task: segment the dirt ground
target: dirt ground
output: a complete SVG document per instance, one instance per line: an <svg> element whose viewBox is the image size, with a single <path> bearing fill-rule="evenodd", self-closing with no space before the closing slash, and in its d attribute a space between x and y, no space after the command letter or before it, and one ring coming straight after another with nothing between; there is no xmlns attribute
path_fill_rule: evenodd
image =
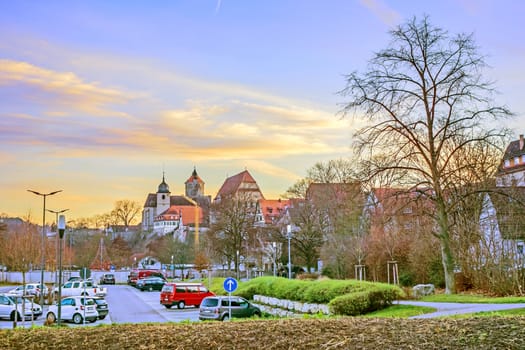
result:
<svg viewBox="0 0 525 350"><path fill-rule="evenodd" d="M304 319L262 320L235 322L212 322L165 324L134 324L87 327L42 327L30 329L0 330L0 349L162 349L296 349L488 349L524 349L525 329L525 317L452 319L411 320L407 319L369 319L348 317L337 319Z"/></svg>

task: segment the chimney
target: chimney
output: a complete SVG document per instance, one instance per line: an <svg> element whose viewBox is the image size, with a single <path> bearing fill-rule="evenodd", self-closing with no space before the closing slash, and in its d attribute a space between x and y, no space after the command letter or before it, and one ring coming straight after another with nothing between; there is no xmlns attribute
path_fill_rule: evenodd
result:
<svg viewBox="0 0 525 350"><path fill-rule="evenodd" d="M520 134L519 145L519 149L520 151L523 150L525 141L524 140L524 135L522 134Z"/></svg>

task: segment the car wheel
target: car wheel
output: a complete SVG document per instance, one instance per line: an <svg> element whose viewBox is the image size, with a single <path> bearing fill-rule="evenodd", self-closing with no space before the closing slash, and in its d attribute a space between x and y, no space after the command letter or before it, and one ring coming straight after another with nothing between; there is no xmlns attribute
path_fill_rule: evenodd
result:
<svg viewBox="0 0 525 350"><path fill-rule="evenodd" d="M17 321L21 321L21 316L19 312L13 311L10 316L10 320L13 321L15 320L15 316Z"/></svg>
<svg viewBox="0 0 525 350"><path fill-rule="evenodd" d="M77 314L74 315L72 319L75 324L81 324L83 321L83 319L81 315L77 313Z"/></svg>
<svg viewBox="0 0 525 350"><path fill-rule="evenodd" d="M253 317L257 318L261 317L261 313L257 312L256 311L253 315Z"/></svg>
<svg viewBox="0 0 525 350"><path fill-rule="evenodd" d="M184 309L185 307L185 303L184 301L180 301L177 305L178 309Z"/></svg>
<svg viewBox="0 0 525 350"><path fill-rule="evenodd" d="M229 318L229 314L225 314L222 318L221 320L224 321L229 321L230 317Z"/></svg>
<svg viewBox="0 0 525 350"><path fill-rule="evenodd" d="M153 287L151 286L149 286L148 291L151 291L149 292L153 291Z"/></svg>
<svg viewBox="0 0 525 350"><path fill-rule="evenodd" d="M55 323L56 321L56 317L54 313L51 312L47 314L46 317L47 322L51 323Z"/></svg>
<svg viewBox="0 0 525 350"><path fill-rule="evenodd" d="M106 315L102 315L104 316L99 316L100 321L101 320L105 319Z"/></svg>
<svg viewBox="0 0 525 350"><path fill-rule="evenodd" d="M91 319L89 319L89 322L92 323L96 322L97 319L95 318Z"/></svg>

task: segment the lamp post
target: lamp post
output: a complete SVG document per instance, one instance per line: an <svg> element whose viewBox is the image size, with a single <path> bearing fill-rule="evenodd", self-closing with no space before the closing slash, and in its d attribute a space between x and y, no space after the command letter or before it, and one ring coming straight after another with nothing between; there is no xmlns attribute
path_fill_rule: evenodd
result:
<svg viewBox="0 0 525 350"><path fill-rule="evenodd" d="M55 223L57 226L57 235L58 233L58 215L63 213L69 210L70 209L64 209L59 211L49 210L51 209L46 209L48 212L56 214L56 218ZM56 253L57 259L58 261L59 249L59 242L63 242L58 238L58 236L55 237L56 241ZM55 283L58 283L58 275L56 279L55 278Z"/></svg>
<svg viewBox="0 0 525 350"><path fill-rule="evenodd" d="M291 279L292 277L291 258L291 225L287 225L287 230L288 248L288 278Z"/></svg>
<svg viewBox="0 0 525 350"><path fill-rule="evenodd" d="M59 190L47 193L44 194L33 190L27 190L27 191L37 195L43 197L43 217L42 232L41 247L42 253L41 251L42 256L41 261L41 278L40 285L43 292L44 281L45 258L45 227L46 197L63 191ZM40 303L43 308L44 302L44 293L42 292L40 295Z"/></svg>
<svg viewBox="0 0 525 350"><path fill-rule="evenodd" d="M275 278L276 274L276 259L277 253L276 246L276 242L272 242L273 250L273 275Z"/></svg>
<svg viewBox="0 0 525 350"><path fill-rule="evenodd" d="M237 250L236 253L236 277L238 281L239 278L239 267L240 269L239 262L239 250Z"/></svg>
<svg viewBox="0 0 525 350"><path fill-rule="evenodd" d="M57 319L58 326L60 326L61 320L61 297L62 275L62 241L64 234L66 224L65 221L65 216L61 214L57 225L60 243L59 246L59 260L58 293L58 321Z"/></svg>

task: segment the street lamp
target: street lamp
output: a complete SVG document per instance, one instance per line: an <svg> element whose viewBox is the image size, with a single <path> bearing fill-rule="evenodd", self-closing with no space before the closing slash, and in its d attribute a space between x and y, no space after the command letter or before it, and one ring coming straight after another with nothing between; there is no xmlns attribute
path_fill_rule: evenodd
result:
<svg viewBox="0 0 525 350"><path fill-rule="evenodd" d="M276 259L277 253L276 246L276 242L272 242L273 250L273 275L275 278L276 274Z"/></svg>
<svg viewBox="0 0 525 350"><path fill-rule="evenodd" d="M44 302L44 297L43 292L44 280L45 258L45 227L46 197L63 191L59 190L48 193L43 194L33 190L26 190L32 193L43 197L43 215L42 234L41 247L42 251L41 266L41 278L40 285L42 292L40 295L40 303L43 308Z"/></svg>
<svg viewBox="0 0 525 350"><path fill-rule="evenodd" d="M56 214L56 218L55 223L57 226L57 235L58 233L58 215L63 213L69 210L70 209L64 209L59 211L49 210L51 209L46 209L48 212ZM58 261L59 247L59 242L61 242L61 240L59 240L57 236L55 237L56 241L56 253L57 259ZM58 275L56 279L55 278L55 283L58 283Z"/></svg>
<svg viewBox="0 0 525 350"><path fill-rule="evenodd" d="M62 275L62 241L64 234L66 224L65 221L65 217L64 215L60 215L59 222L58 220L57 226L59 237L60 242L59 247L59 264L58 297L58 326L60 326L61 320L61 297Z"/></svg>
<svg viewBox="0 0 525 350"><path fill-rule="evenodd" d="M288 278L291 279L292 277L291 258L291 225L287 225L287 230L288 248Z"/></svg>
<svg viewBox="0 0 525 350"><path fill-rule="evenodd" d="M239 250L237 250L236 253L236 277L238 281L239 278L239 267L240 269L239 262Z"/></svg>

